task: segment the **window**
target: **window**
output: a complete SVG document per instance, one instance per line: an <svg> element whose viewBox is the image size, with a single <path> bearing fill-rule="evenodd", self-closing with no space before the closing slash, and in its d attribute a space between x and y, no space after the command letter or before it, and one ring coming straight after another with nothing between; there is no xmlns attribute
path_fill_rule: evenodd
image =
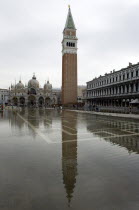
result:
<svg viewBox="0 0 139 210"><path fill-rule="evenodd" d="M119 92L121 95L121 85L119 88Z"/></svg>
<svg viewBox="0 0 139 210"><path fill-rule="evenodd" d="M75 47L75 43L67 42L66 45L67 46L71 47Z"/></svg>
<svg viewBox="0 0 139 210"><path fill-rule="evenodd" d="M127 79L129 79L129 73L127 73Z"/></svg>
<svg viewBox="0 0 139 210"><path fill-rule="evenodd" d="M125 75L123 75L123 80L125 80Z"/></svg>
<svg viewBox="0 0 139 210"><path fill-rule="evenodd" d="M115 90L116 91L116 95L118 91L117 90L117 86Z"/></svg>
<svg viewBox="0 0 139 210"><path fill-rule="evenodd" d="M136 77L138 77L138 69L136 72Z"/></svg>
<svg viewBox="0 0 139 210"><path fill-rule="evenodd" d="M131 84L131 94L133 91L133 84Z"/></svg>
<svg viewBox="0 0 139 210"><path fill-rule="evenodd" d="M125 86L123 86L123 93L125 93Z"/></svg>
<svg viewBox="0 0 139 210"><path fill-rule="evenodd" d="M131 72L131 79L133 76L133 72Z"/></svg>
<svg viewBox="0 0 139 210"><path fill-rule="evenodd" d="M110 96L111 94L111 87L110 89Z"/></svg>

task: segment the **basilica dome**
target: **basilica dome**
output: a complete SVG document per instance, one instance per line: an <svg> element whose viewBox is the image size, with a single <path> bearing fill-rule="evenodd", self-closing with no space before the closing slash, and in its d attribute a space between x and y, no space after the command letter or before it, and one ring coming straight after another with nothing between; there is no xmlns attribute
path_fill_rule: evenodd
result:
<svg viewBox="0 0 139 210"><path fill-rule="evenodd" d="M45 82L44 89L45 90L52 90L52 86L49 82L48 80L46 84Z"/></svg>
<svg viewBox="0 0 139 210"><path fill-rule="evenodd" d="M20 79L19 83L17 83L16 87L17 89L21 89L24 88L24 85L21 81Z"/></svg>
<svg viewBox="0 0 139 210"><path fill-rule="evenodd" d="M39 88L39 83L36 79L36 76L34 74L31 80L29 80L28 85L29 88L33 88L31 87L35 88Z"/></svg>

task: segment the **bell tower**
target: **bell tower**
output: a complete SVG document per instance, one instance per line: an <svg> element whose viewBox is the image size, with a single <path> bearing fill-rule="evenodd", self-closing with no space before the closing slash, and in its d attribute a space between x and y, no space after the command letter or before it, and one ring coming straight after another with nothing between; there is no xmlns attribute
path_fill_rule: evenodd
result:
<svg viewBox="0 0 139 210"><path fill-rule="evenodd" d="M77 43L76 30L75 26L71 12L70 5L69 7L68 14L65 26L63 33L62 50L62 104L64 105L73 104L77 103Z"/></svg>

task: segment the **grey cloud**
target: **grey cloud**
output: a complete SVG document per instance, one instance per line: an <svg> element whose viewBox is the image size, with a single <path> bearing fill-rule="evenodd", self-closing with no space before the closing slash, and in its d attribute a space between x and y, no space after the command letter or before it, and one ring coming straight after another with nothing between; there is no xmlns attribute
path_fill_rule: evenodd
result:
<svg viewBox="0 0 139 210"><path fill-rule="evenodd" d="M0 87L8 87L11 80L18 79L22 74L23 82L27 82L31 77L33 72L36 72L37 77L40 81L41 85L43 85L45 79L49 78L53 85L60 87L61 85L61 59L62 61L61 49L62 33L66 19L67 13L67 6L68 2L64 1L46 0L0 0L0 27L1 31L0 36L0 71L2 80ZM128 2L125 0L100 0L96 2L89 0L85 1L81 0L80 3L77 1L72 2L72 11L76 27L79 40L78 45L79 50L78 55L78 72L79 84L85 84L87 80L111 70L115 68L118 69L127 66L128 62L138 62L138 56L139 48L138 44L139 30L139 12L139 2L136 0L132 0L132 2Z"/></svg>

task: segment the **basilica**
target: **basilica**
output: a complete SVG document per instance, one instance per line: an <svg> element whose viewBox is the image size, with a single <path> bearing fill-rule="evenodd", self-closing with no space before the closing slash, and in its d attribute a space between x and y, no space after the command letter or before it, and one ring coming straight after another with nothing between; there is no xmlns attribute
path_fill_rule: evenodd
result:
<svg viewBox="0 0 139 210"><path fill-rule="evenodd" d="M17 84L13 85L9 88L9 102L14 106L20 106L39 107L47 107L59 105L61 104L61 90L59 89L53 89L52 86L49 81L45 82L43 88L40 87L39 82L34 74L31 80L28 81L28 85L24 85L21 80L21 78Z"/></svg>

